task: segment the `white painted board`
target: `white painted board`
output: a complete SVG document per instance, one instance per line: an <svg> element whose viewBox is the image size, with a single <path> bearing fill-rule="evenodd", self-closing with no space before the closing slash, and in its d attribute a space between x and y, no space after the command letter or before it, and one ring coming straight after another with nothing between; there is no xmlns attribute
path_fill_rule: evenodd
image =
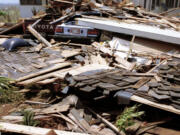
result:
<svg viewBox="0 0 180 135"><path fill-rule="evenodd" d="M81 18L77 18L77 24L80 25L92 27L97 29L109 31L119 33L131 35L136 35L134 36L140 37L157 40L160 41L169 42L167 43L172 43L180 45L180 32L170 29L161 29L157 27L148 25L140 24L130 24L113 20L104 20Z"/></svg>

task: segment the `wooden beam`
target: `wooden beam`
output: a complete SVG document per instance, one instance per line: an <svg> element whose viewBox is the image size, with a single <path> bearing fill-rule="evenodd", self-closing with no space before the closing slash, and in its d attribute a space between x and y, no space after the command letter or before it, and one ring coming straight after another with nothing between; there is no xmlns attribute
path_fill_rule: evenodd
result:
<svg viewBox="0 0 180 135"><path fill-rule="evenodd" d="M50 25L58 23L74 15L74 13L70 13L70 14L63 16L49 23L52 24Z"/></svg>
<svg viewBox="0 0 180 135"><path fill-rule="evenodd" d="M180 32L174 30L166 29L160 29L160 28L148 25L138 24L130 24L119 21L104 19L103 21L99 16L99 19L95 19L79 18L75 19L77 20L77 24L79 25L92 27L98 29L114 32L131 35L136 35L134 36L140 37L157 40L167 42L176 44L180 45Z"/></svg>
<svg viewBox="0 0 180 135"><path fill-rule="evenodd" d="M73 2L64 0L55 0L53 1L64 3L69 4L73 4Z"/></svg>
<svg viewBox="0 0 180 135"><path fill-rule="evenodd" d="M32 25L33 29L35 25L36 26L42 19L39 19L34 23Z"/></svg>
<svg viewBox="0 0 180 135"><path fill-rule="evenodd" d="M87 73L89 71L94 72L91 74L95 73L105 70L109 69L113 69L110 67L105 65L95 64L90 64L92 65L88 65L81 67L74 67L66 69L64 69L57 71L49 73L44 75L38 76L34 78L20 82L19 81L18 85L27 85L41 81L51 77L59 78L60 79L64 79L65 75L68 73L72 75L77 75L83 73Z"/></svg>
<svg viewBox="0 0 180 135"><path fill-rule="evenodd" d="M0 34L1 35L5 34L10 31L22 26L24 22L25 21L21 22L17 24L16 24L13 26L4 30L5 31L1 31Z"/></svg>
<svg viewBox="0 0 180 135"><path fill-rule="evenodd" d="M170 128L156 127L151 129L150 129L146 131L147 133L159 135L179 135L179 131L177 130L172 129Z"/></svg>
<svg viewBox="0 0 180 135"><path fill-rule="evenodd" d="M118 128L110 122L109 121L102 117L98 114L89 108L87 109L91 112L105 124L114 131L117 135L121 135L123 133L121 132L120 132Z"/></svg>
<svg viewBox="0 0 180 135"><path fill-rule="evenodd" d="M166 62L168 61L166 59L162 61L157 65L148 71L147 73L151 73L157 68L161 65L165 63Z"/></svg>
<svg viewBox="0 0 180 135"><path fill-rule="evenodd" d="M53 129L43 128L35 127L22 125L14 124L7 123L1 122L0 123L0 131L5 132L17 133L29 135L45 135ZM55 130L53 131L58 135L87 135L89 134L81 133L77 133L65 131Z"/></svg>
<svg viewBox="0 0 180 135"><path fill-rule="evenodd" d="M51 47L52 45L43 37L31 26L28 26L28 30L41 42L45 44L46 46Z"/></svg>
<svg viewBox="0 0 180 135"><path fill-rule="evenodd" d="M133 101L134 101L144 104L157 108L167 111L177 114L179 114L180 116L180 110L176 109L173 107L169 105L162 104L153 102L138 96L134 95L131 97L132 102Z"/></svg>
<svg viewBox="0 0 180 135"><path fill-rule="evenodd" d="M41 70L36 73L33 73L26 76L24 76L16 80L18 82L22 81L35 77L39 76L43 74L47 73L60 69L64 67L70 66L72 64L70 62L67 62L63 63L57 64L51 67L44 70Z"/></svg>

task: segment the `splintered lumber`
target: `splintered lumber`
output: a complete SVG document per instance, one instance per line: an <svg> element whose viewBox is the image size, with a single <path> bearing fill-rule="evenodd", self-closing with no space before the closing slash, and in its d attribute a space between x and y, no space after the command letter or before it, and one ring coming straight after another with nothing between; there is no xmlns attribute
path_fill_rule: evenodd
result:
<svg viewBox="0 0 180 135"><path fill-rule="evenodd" d="M82 126L70 112L68 115L68 117L72 120L74 120L72 121L76 123L76 124L82 132L86 132L86 131Z"/></svg>
<svg viewBox="0 0 180 135"><path fill-rule="evenodd" d="M0 35L6 34L8 32L22 26L24 22L19 22L21 23L16 24L13 26L7 29L5 29L5 30L0 32Z"/></svg>
<svg viewBox="0 0 180 135"><path fill-rule="evenodd" d="M166 60L161 61L158 65L157 65L147 72L147 73L151 73L152 72L161 65L166 62L168 61Z"/></svg>
<svg viewBox="0 0 180 135"><path fill-rule="evenodd" d="M75 67L67 69L66 69L56 72L56 74L54 74L54 76L55 78L43 80L44 81L36 82L39 84L48 84L53 82L59 78L59 79L63 79L66 74L68 73L72 75L76 75L80 74L84 72L92 72L96 70L97 71L99 70L100 71L108 69L111 69L109 66L97 64L90 64L92 65L88 65L81 67Z"/></svg>
<svg viewBox="0 0 180 135"><path fill-rule="evenodd" d="M0 38L21 38L23 36L21 35L0 35Z"/></svg>
<svg viewBox="0 0 180 135"><path fill-rule="evenodd" d="M64 76L68 73L74 76L79 74L83 74L90 75L100 72L104 70L110 69L114 69L106 65L94 64L89 64L91 65L82 66L84 67L79 67L69 70L68 70L64 72L60 72L54 75L59 78L64 78Z"/></svg>
<svg viewBox="0 0 180 135"><path fill-rule="evenodd" d="M67 72L71 70L75 68L73 67L74 68L62 69L64 70L59 70L55 72L49 73L44 75L38 76L34 78L27 80L16 83L19 85L28 85L34 83L38 83L39 85L39 80L40 82L41 80L40 85L42 81L46 79L54 77L57 78L57 77L55 76L60 73L65 73L65 74L64 74L60 77L58 77L58 78L63 79L63 77L64 77L66 73L67 73L69 73ZM44 82L43 83L44 85Z"/></svg>
<svg viewBox="0 0 180 135"><path fill-rule="evenodd" d="M45 44L47 47L51 47L52 45L43 37L31 26L28 26L28 30L41 42Z"/></svg>
<svg viewBox="0 0 180 135"><path fill-rule="evenodd" d="M82 125L80 126L84 128L82 129L86 129L84 130L90 132L88 133L92 132L88 129L90 129L90 126L87 121L80 116L78 111L77 110L73 108L71 111L71 113L74 117L76 120L78 125Z"/></svg>
<svg viewBox="0 0 180 135"><path fill-rule="evenodd" d="M102 52L111 56L113 55L112 49L111 51L110 49L100 45L98 44L100 43L94 42L92 45L98 50Z"/></svg>
<svg viewBox="0 0 180 135"><path fill-rule="evenodd" d="M70 66L72 64L70 62L67 62L63 63L57 64L47 69L36 72L38 73L33 73L26 76L20 78L15 81L19 82L22 81L35 77L39 76L43 74L47 73L60 69L64 67Z"/></svg>
<svg viewBox="0 0 180 135"><path fill-rule="evenodd" d="M167 105L153 102L138 96L134 95L131 97L132 102L133 101L134 101L144 104L154 107L167 111L178 114L180 115L180 110L174 108L174 107Z"/></svg>
<svg viewBox="0 0 180 135"><path fill-rule="evenodd" d="M40 112L36 112L36 113L43 114L49 114L56 113L65 112L69 110L70 106L71 105L62 105L57 104L53 105L47 108L43 109L40 110Z"/></svg>
<svg viewBox="0 0 180 135"><path fill-rule="evenodd" d="M129 73L125 73L121 75L128 76L144 76L142 77L148 76L146 77L150 76L154 76L158 74L154 73L136 73L133 72Z"/></svg>
<svg viewBox="0 0 180 135"><path fill-rule="evenodd" d="M66 59L77 55L81 54L81 49L74 49L72 50L66 50L62 51L61 56L62 54L63 58L67 58Z"/></svg>
<svg viewBox="0 0 180 135"><path fill-rule="evenodd" d="M69 4L73 4L73 2L64 0L53 0L55 1L65 3Z"/></svg>
<svg viewBox="0 0 180 135"><path fill-rule="evenodd" d="M76 67L65 69L64 69L54 72L39 76L36 77L28 80L23 81L16 83L19 85L28 85L34 83L38 83L40 81L47 79L51 77L55 77L61 79L63 79L67 73L71 74L72 75L77 75L82 73L86 73L90 72L92 75L92 73L96 73L107 69L113 69L109 67L109 66L97 64L90 64L92 65L88 65L81 67Z"/></svg>
<svg viewBox="0 0 180 135"><path fill-rule="evenodd" d="M57 113L59 114L50 114L53 116L58 117L63 119L67 122L73 125L73 126L77 126L76 125L70 118L66 116L61 113Z"/></svg>
<svg viewBox="0 0 180 135"><path fill-rule="evenodd" d="M125 60L117 55L115 57L117 58L115 59L118 63L122 65L122 68L124 68L128 70L133 70L133 68L134 68L136 64L135 63L131 63L126 60Z"/></svg>
<svg viewBox="0 0 180 135"><path fill-rule="evenodd" d="M155 127L153 128L146 131L146 132L151 134L162 135L179 135L179 131L177 130L171 129L160 127Z"/></svg>
<svg viewBox="0 0 180 135"><path fill-rule="evenodd" d="M69 46L82 47L87 47L89 45L76 43L72 43L68 42L70 43L65 42L61 42L59 43L58 43L52 46L55 46L65 45Z"/></svg>
<svg viewBox="0 0 180 135"><path fill-rule="evenodd" d="M13 116L9 115L7 116L3 116L2 115L1 120L8 122L7 121L12 123L23 122L23 116ZM38 115L33 118L36 120L43 119L51 117L52 116L44 115Z"/></svg>
<svg viewBox="0 0 180 135"><path fill-rule="evenodd" d="M98 114L89 108L87 109L91 112L105 124L115 132L119 135L121 134L118 128L110 122L104 118L102 117Z"/></svg>
<svg viewBox="0 0 180 135"><path fill-rule="evenodd" d="M150 81L150 78L142 77L144 78L142 78L132 87L138 89L139 88L145 84L149 81Z"/></svg>
<svg viewBox="0 0 180 135"><path fill-rule="evenodd" d="M42 81L37 82L37 84L44 85L52 83L56 81L57 80L59 79L57 77L53 77L55 78L46 79Z"/></svg>
<svg viewBox="0 0 180 135"><path fill-rule="evenodd" d="M33 29L35 25L36 26L42 19L39 19L34 23L33 22L32 27Z"/></svg>
<svg viewBox="0 0 180 135"><path fill-rule="evenodd" d="M75 13L71 13L68 15L63 16L58 19L51 22L50 21L51 26L53 24L59 23L59 22L64 20L69 17L73 15Z"/></svg>
<svg viewBox="0 0 180 135"><path fill-rule="evenodd" d="M92 27L98 29L114 32L126 34L130 35L134 35L138 37L143 37L145 38L157 40L171 43L178 44L179 46L180 42L180 32L174 30L166 29L161 29L157 27L147 25L137 24L130 24L118 21L107 20L95 19L77 18L77 24L79 25Z"/></svg>
<svg viewBox="0 0 180 135"><path fill-rule="evenodd" d="M50 64L55 64L65 62L65 59L59 58L57 58L57 59L49 61L46 62Z"/></svg>
<svg viewBox="0 0 180 135"><path fill-rule="evenodd" d="M28 104L41 105L49 106L51 104L47 103L40 102L34 101L30 101L26 100L24 103Z"/></svg>
<svg viewBox="0 0 180 135"><path fill-rule="evenodd" d="M7 123L1 122L0 123L0 131L5 132L17 133L29 135L45 135L53 129L43 128L35 127L22 125L14 124ZM65 131L55 130L53 131L58 135L87 135L89 134L81 133L77 133Z"/></svg>

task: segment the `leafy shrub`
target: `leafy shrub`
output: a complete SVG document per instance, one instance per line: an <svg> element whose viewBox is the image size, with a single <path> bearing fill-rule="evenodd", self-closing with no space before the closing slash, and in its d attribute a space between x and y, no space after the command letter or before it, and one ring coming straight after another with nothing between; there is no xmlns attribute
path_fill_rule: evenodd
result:
<svg viewBox="0 0 180 135"><path fill-rule="evenodd" d="M116 125L120 131L125 131L126 127L131 126L134 124L134 119L137 118L138 118L144 114L144 113L143 111L139 111L138 113L138 106L136 105L133 106L128 108L125 108L121 115L118 116L116 121Z"/></svg>

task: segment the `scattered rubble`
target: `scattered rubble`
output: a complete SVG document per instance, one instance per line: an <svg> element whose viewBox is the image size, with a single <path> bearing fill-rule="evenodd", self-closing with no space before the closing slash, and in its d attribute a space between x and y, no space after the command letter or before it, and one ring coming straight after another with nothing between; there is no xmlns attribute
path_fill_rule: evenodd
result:
<svg viewBox="0 0 180 135"><path fill-rule="evenodd" d="M0 23L0 102L0 131L14 133L48 135L56 134L61 135L85 135L89 134L98 135L122 135L126 134L147 135L159 134L168 135L172 134L174 135L179 134L178 120L180 113L180 47L180 22L179 18L166 16L146 11L140 7L136 7L128 0L121 2L114 0L82 0L78 1L68 0L49 0L46 11L30 18L25 18L18 23L9 27L4 23ZM171 129L171 123L177 123ZM7 97L5 103L3 94Z"/></svg>

